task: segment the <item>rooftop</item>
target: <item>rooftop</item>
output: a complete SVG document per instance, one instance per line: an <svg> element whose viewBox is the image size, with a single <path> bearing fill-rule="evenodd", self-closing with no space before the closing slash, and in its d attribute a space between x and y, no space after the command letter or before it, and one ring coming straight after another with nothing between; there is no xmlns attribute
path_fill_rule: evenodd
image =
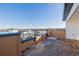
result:
<svg viewBox="0 0 79 59"><path fill-rule="evenodd" d="M68 16L71 9L73 5L73 3L65 3L64 6L64 13L63 20L65 21Z"/></svg>

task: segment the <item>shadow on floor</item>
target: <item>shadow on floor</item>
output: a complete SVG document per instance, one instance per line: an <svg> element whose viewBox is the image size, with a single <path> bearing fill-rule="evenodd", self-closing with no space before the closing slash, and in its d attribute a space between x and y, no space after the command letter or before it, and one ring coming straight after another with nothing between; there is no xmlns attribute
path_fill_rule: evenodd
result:
<svg viewBox="0 0 79 59"><path fill-rule="evenodd" d="M74 56L79 55L79 53L77 53L72 49L70 45L70 41L69 41L65 44L66 43L62 40L51 37L52 38L48 38L40 42L36 45L31 46L29 49L27 49L23 55L26 56Z"/></svg>

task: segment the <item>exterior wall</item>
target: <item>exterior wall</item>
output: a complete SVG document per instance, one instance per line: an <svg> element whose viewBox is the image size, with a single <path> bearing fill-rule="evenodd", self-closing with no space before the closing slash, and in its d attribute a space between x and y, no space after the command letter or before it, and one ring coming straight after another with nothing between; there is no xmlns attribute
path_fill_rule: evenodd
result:
<svg viewBox="0 0 79 59"><path fill-rule="evenodd" d="M0 56L15 56L20 55L20 52L19 47L20 49L19 45L20 47L19 43L20 45L20 39L19 41L20 37L19 35L13 35L11 36L0 36Z"/></svg>
<svg viewBox="0 0 79 59"><path fill-rule="evenodd" d="M65 29L52 29L48 31L48 36L59 38L65 38Z"/></svg>
<svg viewBox="0 0 79 59"><path fill-rule="evenodd" d="M66 23L66 38L69 39L75 39L79 40L79 5L78 7L73 14Z"/></svg>

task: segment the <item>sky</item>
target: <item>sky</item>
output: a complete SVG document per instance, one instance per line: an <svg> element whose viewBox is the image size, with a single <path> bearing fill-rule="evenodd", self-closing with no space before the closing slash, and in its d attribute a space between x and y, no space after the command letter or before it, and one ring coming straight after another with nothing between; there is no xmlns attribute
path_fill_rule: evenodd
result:
<svg viewBox="0 0 79 59"><path fill-rule="evenodd" d="M4 4L6 3L2 4L0 2L0 28L64 28L65 26L65 22L63 20L63 16L64 4L60 3L19 3L13 4L15 3L11 3L7 4L9 3Z"/></svg>

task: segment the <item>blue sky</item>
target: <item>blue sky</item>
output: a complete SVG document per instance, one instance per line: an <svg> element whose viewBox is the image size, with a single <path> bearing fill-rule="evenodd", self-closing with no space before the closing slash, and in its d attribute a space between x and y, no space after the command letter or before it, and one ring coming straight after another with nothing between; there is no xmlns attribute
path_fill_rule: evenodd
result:
<svg viewBox="0 0 79 59"><path fill-rule="evenodd" d="M17 4L13 4L9 3L11 4L0 4L0 28L64 28L65 26L65 22L61 19L63 19L63 12L64 4L58 3L60 4L56 3L58 4L52 3L53 4L48 4L44 3L46 4L41 4L37 3L37 4L32 3L28 3L22 4L24 3L20 4L21 3Z"/></svg>

